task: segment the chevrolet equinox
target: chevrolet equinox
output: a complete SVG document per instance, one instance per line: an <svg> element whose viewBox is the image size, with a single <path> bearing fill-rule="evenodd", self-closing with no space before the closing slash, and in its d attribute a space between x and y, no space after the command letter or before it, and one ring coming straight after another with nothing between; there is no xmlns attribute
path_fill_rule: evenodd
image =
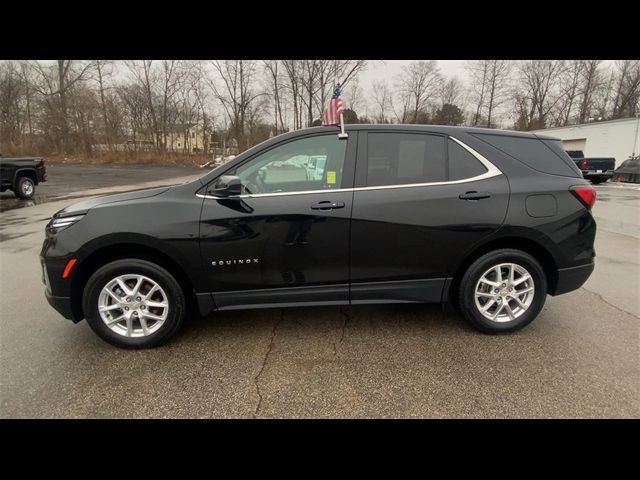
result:
<svg viewBox="0 0 640 480"><path fill-rule="evenodd" d="M309 128L274 137L250 149L194 181L171 187L155 188L88 199L57 212L47 225L41 260L47 300L61 315L78 323L84 318L99 337L120 347L141 348L162 344L178 330L190 306L202 316L217 310L295 306L422 302L450 302L475 328L488 333L512 332L530 323L540 313L547 295L559 295L579 288L594 270L595 223L591 213L596 194L557 139L530 133L473 128L417 125L350 125L345 139L336 127Z"/></svg>

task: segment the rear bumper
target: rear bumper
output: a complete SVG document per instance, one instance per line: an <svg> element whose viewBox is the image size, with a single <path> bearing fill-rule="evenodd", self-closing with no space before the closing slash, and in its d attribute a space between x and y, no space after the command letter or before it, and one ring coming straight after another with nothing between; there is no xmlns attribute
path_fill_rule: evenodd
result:
<svg viewBox="0 0 640 480"><path fill-rule="evenodd" d="M68 297L59 297L51 295L48 291L45 290L45 296L49 304L65 318L71 320L75 321L72 311L71 304L71 299Z"/></svg>
<svg viewBox="0 0 640 480"><path fill-rule="evenodd" d="M47 178L46 169L44 168L38 168L36 169L37 175L37 183L46 182Z"/></svg>
<svg viewBox="0 0 640 480"><path fill-rule="evenodd" d="M552 295L558 295L570 292L578 289L587 281L594 269L595 264L593 262L588 264L575 267L560 269L557 270L557 283L554 291L548 292Z"/></svg>
<svg viewBox="0 0 640 480"><path fill-rule="evenodd" d="M595 177L603 177L601 178L607 177L609 178L613 176L613 170L600 170L602 171L594 170L582 170L583 178L587 179Z"/></svg>

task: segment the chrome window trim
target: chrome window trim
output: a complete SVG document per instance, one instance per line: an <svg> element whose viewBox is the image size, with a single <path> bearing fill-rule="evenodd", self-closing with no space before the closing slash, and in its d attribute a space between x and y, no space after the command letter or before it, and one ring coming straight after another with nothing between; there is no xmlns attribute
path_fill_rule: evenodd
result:
<svg viewBox="0 0 640 480"><path fill-rule="evenodd" d="M349 188L329 189L313 190L294 192L279 192L256 194L248 194L226 197L221 197L203 194L196 194L197 197L202 198L221 200L222 199L250 198L313 194L322 193L355 192L360 191L381 190L435 186L460 184L483 180L504 174L498 168L481 154L474 149L458 139L452 136L447 137L456 142L474 156L488 170L480 175L459 180L409 184L359 187Z"/></svg>

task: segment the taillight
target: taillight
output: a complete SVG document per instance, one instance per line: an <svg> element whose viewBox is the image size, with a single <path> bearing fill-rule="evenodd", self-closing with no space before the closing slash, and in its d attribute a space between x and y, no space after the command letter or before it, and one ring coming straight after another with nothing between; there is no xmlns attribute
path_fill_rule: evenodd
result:
<svg viewBox="0 0 640 480"><path fill-rule="evenodd" d="M582 170L586 170L587 168L587 163L586 159L584 159L580 161L580 167L578 167Z"/></svg>
<svg viewBox="0 0 640 480"><path fill-rule="evenodd" d="M44 167L46 162L45 163L45 159L41 159L41 160L38 165L38 167Z"/></svg>
<svg viewBox="0 0 640 480"><path fill-rule="evenodd" d="M590 186L581 185L579 186L574 186L570 187L570 191L586 208L591 209L595 203L596 199L596 192L594 188Z"/></svg>

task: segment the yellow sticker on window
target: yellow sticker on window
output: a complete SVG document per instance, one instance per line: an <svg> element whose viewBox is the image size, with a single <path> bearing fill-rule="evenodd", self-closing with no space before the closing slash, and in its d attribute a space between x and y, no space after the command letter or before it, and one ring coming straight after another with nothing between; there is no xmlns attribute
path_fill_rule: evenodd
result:
<svg viewBox="0 0 640 480"><path fill-rule="evenodd" d="M336 182L336 172L334 171L327 171L327 184L335 184Z"/></svg>

